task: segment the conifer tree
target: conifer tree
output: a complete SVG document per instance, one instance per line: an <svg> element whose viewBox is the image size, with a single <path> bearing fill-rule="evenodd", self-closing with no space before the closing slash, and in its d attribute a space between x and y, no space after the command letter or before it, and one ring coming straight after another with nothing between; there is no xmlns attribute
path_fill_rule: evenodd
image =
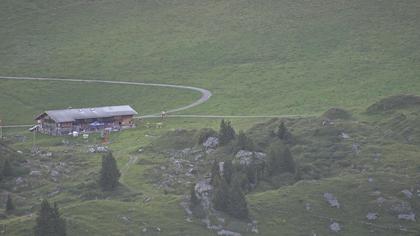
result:
<svg viewBox="0 0 420 236"><path fill-rule="evenodd" d="M102 156L102 167L100 171L100 178L99 183L103 191L111 191L115 189L117 187L120 175L121 175L120 172L117 167L116 161L113 156L111 152L108 153Z"/></svg>
<svg viewBox="0 0 420 236"><path fill-rule="evenodd" d="M282 121L278 128L277 133L277 137L282 140L286 140L288 131L286 127L284 122Z"/></svg>
<svg viewBox="0 0 420 236"><path fill-rule="evenodd" d="M244 193L243 193L239 182L235 180L233 180L231 185L232 185L230 189L229 190L226 212L232 216L237 218L240 219L248 219L249 215L249 213L246 200Z"/></svg>
<svg viewBox="0 0 420 236"><path fill-rule="evenodd" d="M3 176L8 177L12 176L13 174L13 170L9 160L7 158L4 162L2 170Z"/></svg>
<svg viewBox="0 0 420 236"><path fill-rule="evenodd" d="M279 142L276 142L270 146L268 154L268 162L267 160L268 171L271 176L274 175L285 172L294 173L296 172L296 165L292 155L289 148L283 144Z"/></svg>
<svg viewBox="0 0 420 236"><path fill-rule="evenodd" d="M44 199L41 204L41 207L38 213L36 220L36 224L34 228L34 236L66 236L66 225L65 220L61 218L57 204L52 207L48 201Z"/></svg>
<svg viewBox="0 0 420 236"><path fill-rule="evenodd" d="M214 177L214 184L212 184L213 188L213 197L212 201L213 203L214 209L222 211L226 211L226 208L228 203L229 191L229 187L225 179L220 176L220 174Z"/></svg>
<svg viewBox="0 0 420 236"><path fill-rule="evenodd" d="M5 212L9 214L10 213L12 213L15 209L15 205L14 207L13 201L10 195L8 195L7 198L5 210Z"/></svg>
<svg viewBox="0 0 420 236"><path fill-rule="evenodd" d="M239 150L244 150L253 151L254 149L254 144L252 140L248 137L246 135L243 131L241 131L238 133L237 140L237 146Z"/></svg>
<svg viewBox="0 0 420 236"><path fill-rule="evenodd" d="M270 145L267 158L267 165L268 173L271 177L272 176L280 172L281 172L281 166L282 164L281 157L283 150L283 144L277 142L271 145Z"/></svg>
<svg viewBox="0 0 420 236"><path fill-rule="evenodd" d="M219 134L219 144L222 146L227 144L234 139L235 139L236 134L235 131L231 125L231 122L229 121L222 120L220 125Z"/></svg>

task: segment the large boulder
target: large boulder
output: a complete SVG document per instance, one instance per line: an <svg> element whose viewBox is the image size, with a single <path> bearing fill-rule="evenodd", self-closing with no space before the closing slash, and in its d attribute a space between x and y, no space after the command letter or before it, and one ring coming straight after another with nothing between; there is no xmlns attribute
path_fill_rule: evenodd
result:
<svg viewBox="0 0 420 236"><path fill-rule="evenodd" d="M219 139L216 137L208 137L206 141L202 144L204 148L208 149L212 149L216 148L219 144Z"/></svg>
<svg viewBox="0 0 420 236"><path fill-rule="evenodd" d="M324 195L323 195L325 200L331 207L340 208L340 205L337 199L333 194L329 193L324 193Z"/></svg>
<svg viewBox="0 0 420 236"><path fill-rule="evenodd" d="M238 163L241 165L247 166L254 163L255 164L262 164L266 162L266 154L261 152L253 152L245 150L241 150L237 152L233 161L234 163Z"/></svg>

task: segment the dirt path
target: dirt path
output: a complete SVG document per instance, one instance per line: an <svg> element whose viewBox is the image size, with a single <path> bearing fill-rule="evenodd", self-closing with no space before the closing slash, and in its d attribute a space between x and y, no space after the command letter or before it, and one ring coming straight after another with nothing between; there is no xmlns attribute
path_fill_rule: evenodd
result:
<svg viewBox="0 0 420 236"><path fill-rule="evenodd" d="M146 86L159 87L172 88L188 90L196 91L201 93L201 97L193 103L177 108L166 111L167 114L185 110L192 108L201 104L209 100L212 95L212 93L208 90L200 88L189 86L178 85L168 84L148 83L138 82L114 81L102 80L94 80L72 79L48 78L26 77L20 77L0 76L0 79L7 80L20 80L43 81L61 81L66 82L89 83L113 84L123 85ZM150 115L146 115L138 118L142 118L155 117L161 115L159 114L152 114Z"/></svg>

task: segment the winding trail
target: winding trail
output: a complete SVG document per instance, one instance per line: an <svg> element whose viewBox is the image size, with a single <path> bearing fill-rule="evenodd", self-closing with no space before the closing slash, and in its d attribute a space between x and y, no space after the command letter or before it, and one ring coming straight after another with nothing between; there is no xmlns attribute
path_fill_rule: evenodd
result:
<svg viewBox="0 0 420 236"><path fill-rule="evenodd" d="M55 81L66 82L89 83L113 84L124 85L147 86L160 87L182 89L191 90L196 91L201 93L201 97L193 103L177 108L166 111L167 115L168 114L181 111L189 109L199 105L209 100L212 95L210 91L205 89L196 87L179 85L169 84L150 83L138 82L115 81L101 80L94 80L72 79L50 78L24 77L20 77L0 76L0 79L7 80L19 80L42 81ZM154 114L136 117L139 118L150 118L160 116L160 113ZM9 125L10 128L14 125Z"/></svg>
<svg viewBox="0 0 420 236"><path fill-rule="evenodd" d="M28 77L22 77L0 76L0 80L18 80L41 81L54 81L65 82L88 83L115 84L120 85L148 86L180 89L196 91L201 93L201 97L197 100L190 104L177 108L166 111L168 118L289 118L304 117L301 115L180 115L170 114L177 112L189 109L197 106L209 100L212 94L209 90L197 87L180 85L168 84L152 83L136 82L120 81L98 80L71 79L57 78ZM134 118L139 119L155 118L160 117L160 113L156 113L154 114L146 115L134 117ZM12 128L29 127L34 126L31 124L18 125L4 125L0 127L7 128Z"/></svg>

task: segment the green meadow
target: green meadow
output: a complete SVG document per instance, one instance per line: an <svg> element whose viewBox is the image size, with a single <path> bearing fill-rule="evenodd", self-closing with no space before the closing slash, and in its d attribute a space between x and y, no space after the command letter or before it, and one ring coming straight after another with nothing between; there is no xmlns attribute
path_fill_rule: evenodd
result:
<svg viewBox="0 0 420 236"><path fill-rule="evenodd" d="M202 87L212 91L215 95L209 102L188 112L202 114L272 115L291 114L318 114L333 106L338 106L360 111L380 98L401 93L418 93L420 33L418 29L419 21L419 3L413 0L405 1L354 0L348 1L273 1L267 0L255 2L240 0L228 1L198 1L184 0L175 2L149 0L103 1L15 1L7 0L0 3L2 11L0 31L0 74L7 76L25 76L94 79L170 83ZM64 96L51 99L58 102L57 107L66 102ZM138 108L146 110L156 107L156 102ZM134 90L127 89L127 96L133 96ZM40 93L36 97L30 96L26 100L40 99ZM14 87L26 86L19 82Z"/></svg>
<svg viewBox="0 0 420 236"><path fill-rule="evenodd" d="M402 199L401 189L418 187L420 164L419 159L417 110L403 110L366 115L367 107L383 98L399 94L420 95L420 2L415 0L398 1L386 0L263 0L259 1L241 0L180 0L176 1L162 0L1 0L0 5L0 76L17 76L128 81L185 85L208 89L214 94L206 103L177 114L218 115L304 115L304 120L290 121L293 133L305 141L291 151L299 162L324 170L327 166L333 168L319 179L302 181L276 189L252 192L246 195L252 218L258 221L259 235L336 235L327 229L333 220L345 225L340 235L416 235L420 230L417 223L397 221L386 209L375 208L376 196L369 195L379 189L387 199ZM168 131L183 129L218 128L220 120L203 118L176 118L163 121L163 128L156 128L157 119L137 123L137 128L111 135L109 147L113 152L122 174L117 192L95 199L100 194L95 184L100 166L101 155L88 153L88 145L100 144L99 135L92 135L88 141L78 138L37 136L37 145L44 151L53 153L54 158L48 161L30 155L32 134L25 130L3 129L7 145L24 153L18 158L27 158L30 165L40 169L45 164L56 166L63 162L68 163L71 173L57 183L47 173L30 187L13 190L15 178L1 183L2 196L11 191L18 207L26 213L0 220L0 231L6 229L6 235L31 235L37 208L42 197L58 202L68 225L68 235L216 235L215 231L208 230L199 219L186 220L186 215L180 204L186 196L156 187L151 173L169 162L159 151L138 153L144 147L165 145L156 141ZM143 116L193 103L200 97L199 93L181 89L118 85L47 81L16 81L0 79L0 117L4 124L29 124L42 110L129 104ZM331 107L341 107L352 113L354 120L338 122L339 132L349 132L353 139L341 145L349 149L354 142L362 144L362 153L359 157L346 156L344 161L328 157L335 150L328 133L319 136L313 135L321 123L320 115ZM264 124L253 128L258 136L258 127L267 128L269 119L244 118L231 120L236 131L247 130L257 124ZM335 193L343 206L340 210L330 208L321 197L326 191ZM380 216L376 226L365 224L366 210L379 212ZM378 163L372 160L372 155L379 151L384 154ZM410 201L414 209L419 209L418 197ZM311 203L312 211L305 211L305 203ZM20 136L28 138L25 142L17 141ZM370 184L367 180L370 176L377 182ZM408 133L414 142L405 140Z"/></svg>

